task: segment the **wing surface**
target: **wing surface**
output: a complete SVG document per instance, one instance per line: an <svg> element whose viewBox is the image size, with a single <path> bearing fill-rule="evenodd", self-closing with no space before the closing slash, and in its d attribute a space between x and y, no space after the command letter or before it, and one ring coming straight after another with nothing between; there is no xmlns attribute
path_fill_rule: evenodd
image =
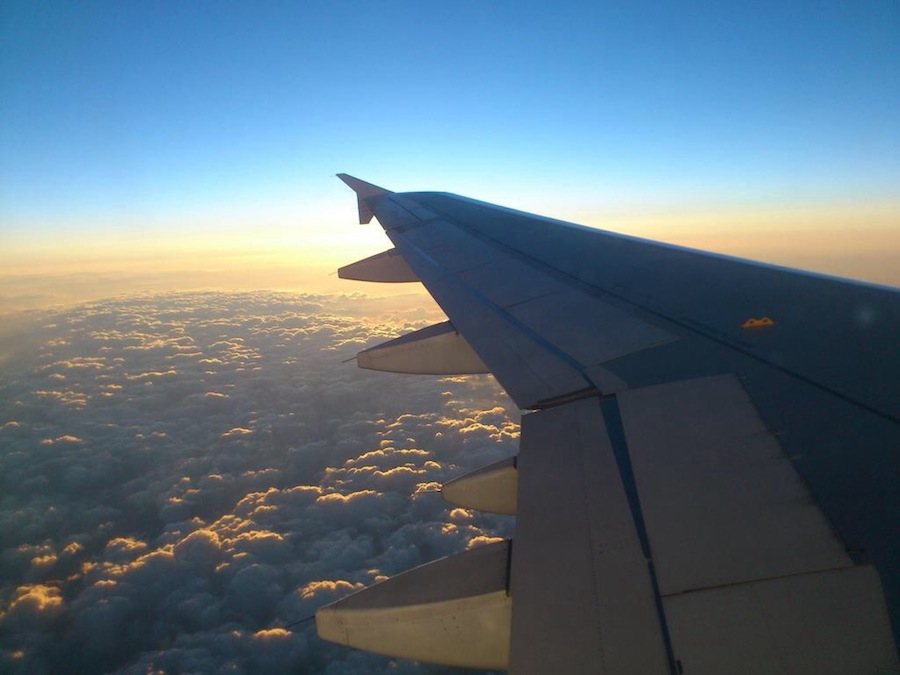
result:
<svg viewBox="0 0 900 675"><path fill-rule="evenodd" d="M897 290L814 275L603 232L443 193L393 193L341 174L358 196L361 220L374 214L415 278L421 281L446 313L453 328L523 411L521 445L517 460L516 533L508 553L511 622L508 665L512 672L683 673L896 672L900 609L900 294ZM415 340L417 359L448 361L443 347L426 332Z"/></svg>

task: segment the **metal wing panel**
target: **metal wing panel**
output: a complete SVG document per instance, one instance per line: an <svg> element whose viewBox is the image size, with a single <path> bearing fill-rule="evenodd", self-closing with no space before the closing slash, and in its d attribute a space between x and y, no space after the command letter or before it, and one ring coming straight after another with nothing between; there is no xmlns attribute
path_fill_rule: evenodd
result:
<svg viewBox="0 0 900 675"><path fill-rule="evenodd" d="M585 366L598 365L617 358L676 340L676 335L644 320L588 295L577 289L568 289L549 295L545 295L521 302L509 310L514 317L540 333L546 340L561 347L577 361ZM572 317L578 317L577 330L573 330Z"/></svg>
<svg viewBox="0 0 900 675"><path fill-rule="evenodd" d="M435 262L396 234L390 233L395 244L448 316L455 316L454 325L463 336L472 336L474 340L466 339L517 404L523 408L540 401L554 398L572 391L585 388L588 384L574 365L541 344L538 337L528 333L483 297L456 280Z"/></svg>
<svg viewBox="0 0 900 675"><path fill-rule="evenodd" d="M663 596L711 587L852 566L852 560L805 485L759 417L748 396L735 376L728 375L690 380L623 392L618 397L624 429Z"/></svg>
<svg viewBox="0 0 900 675"><path fill-rule="evenodd" d="M429 208L418 200L414 199L412 195L404 194L400 194L393 197L393 203L410 215L420 221L425 222L440 216L438 212Z"/></svg>
<svg viewBox="0 0 900 675"><path fill-rule="evenodd" d="M460 279L472 288L487 289L486 295L499 307L507 309L530 300L565 291L565 285L545 274L540 273L523 263L508 256L499 257L495 254L492 260L466 270L460 275Z"/></svg>
<svg viewBox="0 0 900 675"><path fill-rule="evenodd" d="M790 577L785 577L672 596L664 600L673 642L677 646L682 672L694 675L756 675L760 673L784 675L845 675L851 673L882 674L897 673L899 669L891 635L890 621L879 599L881 592L878 574L872 566L859 566Z"/></svg>
<svg viewBox="0 0 900 675"><path fill-rule="evenodd" d="M897 290L780 268L600 231L459 197L437 193L412 193L405 196L425 205L449 222L459 223L482 239L568 278L570 283L581 284L630 305L634 312L653 315L762 360L771 365L839 393L896 421L900 421L900 324L900 302ZM771 317L774 330L750 331L741 327L751 318ZM846 344L865 345L864 349L845 350Z"/></svg>
<svg viewBox="0 0 900 675"><path fill-rule="evenodd" d="M516 536L512 556L513 625L511 658L514 672L546 672L568 650L563 670L602 672L676 672L684 656L691 672L726 672L742 653L757 652L756 671L779 672L784 645L796 641L801 654L828 645L842 651L847 643L813 636L819 625L826 636L840 624L840 614L864 605L869 613L850 634L868 640L866 650L886 673L899 671L891 638L870 629L884 605L877 575L855 574L871 560L885 579L889 607L900 631L900 547L895 536L900 508L897 453L900 403L900 295L893 291L812 276L604 233L441 193L380 194L372 207L397 249L519 407L539 409L523 418ZM778 619L757 630L747 624L770 611L818 614L817 593L830 589L837 597L828 616L797 630ZM704 641L715 639L735 646L703 661ZM614 424L590 397L602 393L622 420ZM769 633L784 630L787 642Z"/></svg>
<svg viewBox="0 0 900 675"><path fill-rule="evenodd" d="M414 223L404 209L404 223L399 227L387 226L387 233L412 268L447 314L460 317L454 323L518 405L524 408L594 385L583 372L586 367L677 339L675 334L643 317L633 316L578 289L568 288L546 269L524 262L509 252L486 243L479 237L443 219ZM569 319L576 315L584 325L574 326Z"/></svg>
<svg viewBox="0 0 900 675"><path fill-rule="evenodd" d="M650 571L641 546L612 447L595 398L523 416L519 466L518 510L511 576L513 607L511 646L511 670L516 673L588 673L645 674L670 672Z"/></svg>
<svg viewBox="0 0 900 675"><path fill-rule="evenodd" d="M435 260L440 261L441 265L449 271L460 274L470 269L493 263L497 258L496 253L491 247L479 240L467 235L440 219L427 222L398 234Z"/></svg>

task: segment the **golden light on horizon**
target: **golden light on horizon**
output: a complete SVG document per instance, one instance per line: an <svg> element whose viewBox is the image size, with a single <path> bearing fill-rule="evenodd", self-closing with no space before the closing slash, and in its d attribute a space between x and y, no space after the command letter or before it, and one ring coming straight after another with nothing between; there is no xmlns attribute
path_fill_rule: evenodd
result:
<svg viewBox="0 0 900 675"><path fill-rule="evenodd" d="M202 227L136 228L131 231L61 234L51 239L21 235L9 238L0 254L0 310L8 311L92 300L135 292L206 290L272 290L326 293L363 292L380 296L421 292L417 286L408 284L366 284L341 280L336 275L337 268L391 247L379 225L360 226L346 220L344 213L315 227L298 225L296 218L280 223L268 219L257 227L231 224L227 227ZM801 207L737 208L599 211L559 214L562 218L625 234L754 260L900 287L900 204L805 206Z"/></svg>
<svg viewBox="0 0 900 675"><path fill-rule="evenodd" d="M900 286L900 204L883 203L866 205L840 204L821 206L796 206L792 207L692 209L604 215L601 223L597 216L582 218L581 222L620 233L752 260L882 284Z"/></svg>

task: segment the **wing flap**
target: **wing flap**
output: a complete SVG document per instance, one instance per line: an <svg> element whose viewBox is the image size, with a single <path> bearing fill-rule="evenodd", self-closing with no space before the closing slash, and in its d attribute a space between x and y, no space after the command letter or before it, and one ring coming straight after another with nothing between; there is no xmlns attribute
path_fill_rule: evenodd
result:
<svg viewBox="0 0 900 675"><path fill-rule="evenodd" d="M729 375L696 379L623 392L618 396L622 420L663 596L708 587L852 566L852 562L839 538L812 498L809 490L762 422L749 398L736 377Z"/></svg>
<svg viewBox="0 0 900 675"><path fill-rule="evenodd" d="M669 673L669 668L660 615L657 608L650 568L640 542L612 446L595 398L525 415L522 421L516 527L511 572L511 593L513 600L511 647L511 670L516 673ZM578 645L578 649L566 649L562 645Z"/></svg>
<svg viewBox="0 0 900 675"><path fill-rule="evenodd" d="M794 675L844 675L848 673L900 673L877 570L868 565L756 582L673 596L664 601L673 641L683 672L698 675L779 673Z"/></svg>

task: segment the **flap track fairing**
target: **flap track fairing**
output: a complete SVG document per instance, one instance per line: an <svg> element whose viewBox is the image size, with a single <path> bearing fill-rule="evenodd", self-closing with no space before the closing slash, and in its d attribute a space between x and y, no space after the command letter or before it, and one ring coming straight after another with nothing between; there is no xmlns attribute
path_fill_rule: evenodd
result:
<svg viewBox="0 0 900 675"><path fill-rule="evenodd" d="M390 656L453 666L486 669L504 669L508 667L511 612L511 601L507 591L510 544L505 541L478 547L419 567L374 585L320 609L316 614L317 634L325 640Z"/></svg>
<svg viewBox="0 0 900 675"><path fill-rule="evenodd" d="M488 368L468 343L455 329L450 322L443 322L438 324L416 331L363 351L357 355L357 362L360 368L398 373L445 375L459 375L489 373Z"/></svg>
<svg viewBox="0 0 900 675"><path fill-rule="evenodd" d="M339 268L338 273L339 278L363 281L392 283L413 282L419 281L418 276L409 266L398 251L394 248Z"/></svg>
<svg viewBox="0 0 900 675"><path fill-rule="evenodd" d="M442 496L449 503L465 508L509 515L516 515L518 479L516 464L516 457L510 457L450 481L442 486Z"/></svg>

